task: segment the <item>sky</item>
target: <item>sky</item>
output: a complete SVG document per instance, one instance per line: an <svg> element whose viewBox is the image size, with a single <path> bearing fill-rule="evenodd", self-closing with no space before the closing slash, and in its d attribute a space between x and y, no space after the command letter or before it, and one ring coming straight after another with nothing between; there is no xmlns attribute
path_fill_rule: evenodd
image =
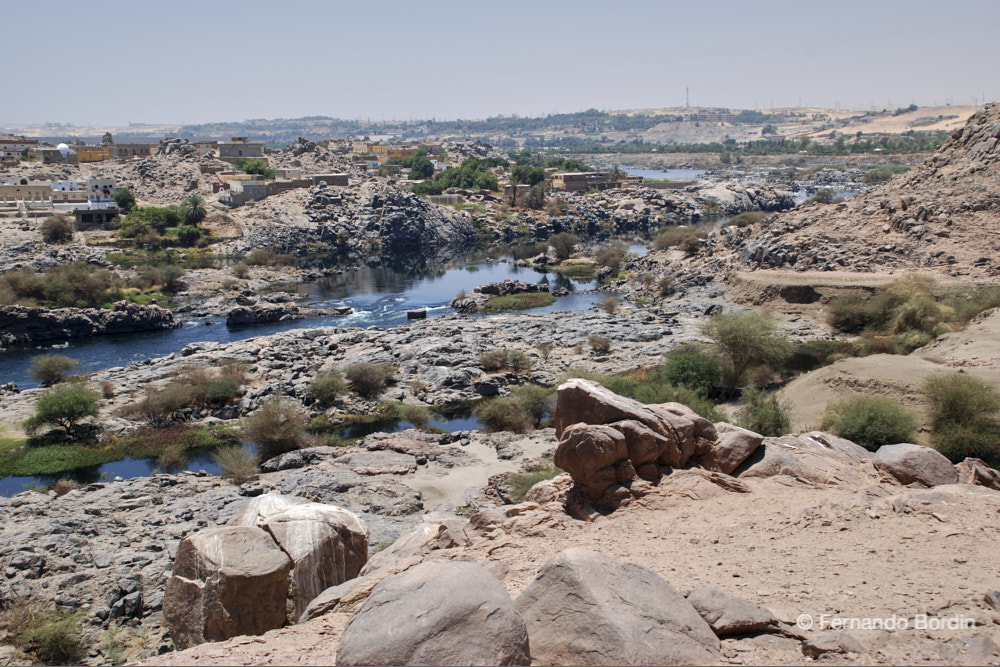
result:
<svg viewBox="0 0 1000 667"><path fill-rule="evenodd" d="M352 119L475 119L498 115L535 116L566 112L684 106L688 89L691 105L748 109L796 106L861 109L952 103L965 104L999 99L1000 0L676 1L507 0L503 2L370 0L366 2L274 0L0 0L5 65L0 71L0 124L72 123L79 125L123 125L128 122L191 123L321 115Z"/></svg>

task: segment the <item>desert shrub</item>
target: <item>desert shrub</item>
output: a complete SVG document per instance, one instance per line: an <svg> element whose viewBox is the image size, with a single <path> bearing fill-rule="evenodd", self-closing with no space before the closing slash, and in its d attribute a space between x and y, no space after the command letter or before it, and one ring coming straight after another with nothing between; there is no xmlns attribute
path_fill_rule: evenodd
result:
<svg viewBox="0 0 1000 667"><path fill-rule="evenodd" d="M85 418L98 416L97 394L82 383L65 383L49 388L42 393L35 404L35 414L24 422L24 431L31 436L40 428L47 425L59 426L69 432L77 421Z"/></svg>
<svg viewBox="0 0 1000 667"><path fill-rule="evenodd" d="M250 253L245 260L245 263L250 266L282 266L291 265L295 259L290 255L277 253L274 249L257 249Z"/></svg>
<svg viewBox="0 0 1000 667"><path fill-rule="evenodd" d="M56 611L35 612L29 609L24 615L19 627L12 633L15 646L32 655L43 664L52 665L67 665L80 663L84 655L80 632L80 625L85 613L81 610L73 613Z"/></svg>
<svg viewBox="0 0 1000 667"><path fill-rule="evenodd" d="M722 384L722 367L714 357L703 352L692 350L679 349L667 355L666 362L663 368L663 376L669 384L679 387L687 387L706 397L712 397L720 395Z"/></svg>
<svg viewBox="0 0 1000 667"><path fill-rule="evenodd" d="M175 443L167 446L163 449L158 457L158 466L167 472L176 472L185 466L186 460L184 448L180 445Z"/></svg>
<svg viewBox="0 0 1000 667"><path fill-rule="evenodd" d="M183 267L173 264L165 264L158 267L159 281L162 286L163 291L172 294L180 291L184 288L181 280L187 271Z"/></svg>
<svg viewBox="0 0 1000 667"><path fill-rule="evenodd" d="M619 298L612 296L601 301L599 305L600 309L606 313L611 314L615 313L618 309L621 302Z"/></svg>
<svg viewBox="0 0 1000 667"><path fill-rule="evenodd" d="M113 199L123 214L127 215L136 204L136 200L133 193L127 188L117 188L112 197Z"/></svg>
<svg viewBox="0 0 1000 667"><path fill-rule="evenodd" d="M533 425L537 425L544 419L546 412L554 401L555 392L553 388L530 384L513 387L511 391L513 397L520 405L523 410L533 421Z"/></svg>
<svg viewBox="0 0 1000 667"><path fill-rule="evenodd" d="M67 372L78 365L79 361L63 355L53 354L42 354L33 357L29 369L29 374L43 386L51 386L64 380Z"/></svg>
<svg viewBox="0 0 1000 667"><path fill-rule="evenodd" d="M321 405L329 405L335 402L338 396L345 394L347 391L347 386L343 377L339 371L331 371L318 373L314 378L310 384L310 393L314 400Z"/></svg>
<svg viewBox="0 0 1000 667"><path fill-rule="evenodd" d="M556 467L551 457L546 457L526 468L523 472L510 474L505 481L510 488L510 500L515 504L523 502L527 493L535 484L555 477L563 472L560 468Z"/></svg>
<svg viewBox="0 0 1000 667"><path fill-rule="evenodd" d="M258 471L259 459L244 448L238 445L233 445L218 448L212 455L212 459L221 467L221 477L239 485L251 480L256 477Z"/></svg>
<svg viewBox="0 0 1000 667"><path fill-rule="evenodd" d="M672 293L673 289L673 276L668 274L661 277L657 283L657 294L662 297L664 297Z"/></svg>
<svg viewBox="0 0 1000 667"><path fill-rule="evenodd" d="M534 344L536 345L534 346L539 353L543 360L547 361L549 358L554 345L552 341L545 341Z"/></svg>
<svg viewBox="0 0 1000 667"><path fill-rule="evenodd" d="M194 404L200 392L196 386L181 382L172 382L161 388L147 386L145 390L145 397L139 401L128 406L123 410L123 414L130 417L143 420L152 425L164 425L170 421L177 412Z"/></svg>
<svg viewBox="0 0 1000 667"><path fill-rule="evenodd" d="M241 385L245 383L250 365L248 361L242 359L232 358L225 358L220 365L220 377L227 377L232 379Z"/></svg>
<svg viewBox="0 0 1000 667"><path fill-rule="evenodd" d="M240 384L235 379L228 377L217 377L210 380L207 384L205 398L206 402L217 405L226 403L230 401L238 395L240 388Z"/></svg>
<svg viewBox="0 0 1000 667"><path fill-rule="evenodd" d="M867 171L864 176L864 183L870 185L877 185L885 183L892 179L895 175L893 169L876 167Z"/></svg>
<svg viewBox="0 0 1000 667"><path fill-rule="evenodd" d="M778 366L792 353L792 346L787 337L780 333L774 320L764 314L752 311L730 311L713 315L702 326L703 333L714 341L719 351L729 362L735 382L740 386L746 378L749 370L762 367L768 369Z"/></svg>
<svg viewBox="0 0 1000 667"><path fill-rule="evenodd" d="M872 336L864 338L865 349L868 354L899 354L900 350L896 342L893 338L885 336Z"/></svg>
<svg viewBox="0 0 1000 667"><path fill-rule="evenodd" d="M769 214L763 211L747 211L737 215L725 223L726 226L730 226L743 227L760 222Z"/></svg>
<svg viewBox="0 0 1000 667"><path fill-rule="evenodd" d="M72 223L66 216L60 215L55 215L47 218L40 227L40 231L45 243L56 244L66 243L72 240L74 232Z"/></svg>
<svg viewBox="0 0 1000 667"><path fill-rule="evenodd" d="M579 238L574 234L562 232L551 236L548 240L549 245L553 250L557 259L561 261L568 259L571 256L574 246L579 243Z"/></svg>
<svg viewBox="0 0 1000 667"><path fill-rule="evenodd" d="M622 264L626 258L627 252L620 244L605 246L598 250L596 257L598 265L609 268L611 271L612 275L616 275L620 272Z"/></svg>
<svg viewBox="0 0 1000 667"><path fill-rule="evenodd" d="M533 365L533 360L524 352L520 350L512 350L507 353L507 365L514 371L518 373L524 373L530 370Z"/></svg>
<svg viewBox="0 0 1000 667"><path fill-rule="evenodd" d="M659 232L657 236L652 243L653 249L658 251L676 247L681 250L687 255L692 255L699 250L705 234L691 227L681 226L674 226L666 228Z"/></svg>
<svg viewBox="0 0 1000 667"><path fill-rule="evenodd" d="M958 372L929 377L922 390L931 402L930 418L933 430L931 440L934 447L954 462L959 462L966 457L981 458L993 467L1000 465L1000 419L996 416L1000 408L1000 394L995 387L967 374Z"/></svg>
<svg viewBox="0 0 1000 667"><path fill-rule="evenodd" d="M104 399L112 399L115 394L115 388L114 384L109 381L105 381L101 383L102 395Z"/></svg>
<svg viewBox="0 0 1000 667"><path fill-rule="evenodd" d="M486 372L495 372L507 367L508 354L507 350L489 350L480 354L479 359L479 364Z"/></svg>
<svg viewBox="0 0 1000 667"><path fill-rule="evenodd" d="M62 496L71 491L79 489L83 486L81 483L71 479L63 478L51 484L50 489L55 492L57 496Z"/></svg>
<svg viewBox="0 0 1000 667"><path fill-rule="evenodd" d="M265 461L284 453L299 448L303 432L308 424L308 417L300 407L290 402L282 401L280 397L274 396L262 404L256 411L241 420L240 435L244 440L258 444L260 461Z"/></svg>
<svg viewBox="0 0 1000 667"><path fill-rule="evenodd" d="M396 416L401 420L410 423L419 428L426 425L431 420L431 413L426 407L422 406L404 403L400 403L395 406Z"/></svg>
<svg viewBox="0 0 1000 667"><path fill-rule="evenodd" d="M376 396L386 388L388 382L392 377L396 369L393 365L385 363L371 363L363 362L352 364L346 368L344 374L350 384L352 389L360 395L369 398Z"/></svg>
<svg viewBox="0 0 1000 667"><path fill-rule="evenodd" d="M534 425L532 417L528 414L518 399L513 397L502 397L489 399L477 405L473 413L484 425L490 431L510 431L516 433L524 433L530 431Z"/></svg>
<svg viewBox="0 0 1000 667"><path fill-rule="evenodd" d="M890 400L863 396L857 396L830 401L820 419L819 427L856 443L873 452L883 445L907 442L912 442L916 435L918 424L916 418L906 409Z"/></svg>
<svg viewBox="0 0 1000 667"><path fill-rule="evenodd" d="M241 262L234 265L231 270L232 270L233 275L240 279L245 279L249 275L250 269L246 263Z"/></svg>
<svg viewBox="0 0 1000 667"><path fill-rule="evenodd" d="M521 293L492 297L480 306L479 311L487 313L515 310L524 310L552 305L557 299L550 292L535 292L533 293Z"/></svg>
<svg viewBox="0 0 1000 667"><path fill-rule="evenodd" d="M588 338L588 344L593 352L600 354L605 354L609 352L611 348L611 340L610 338L594 334L591 334Z"/></svg>
<svg viewBox="0 0 1000 667"><path fill-rule="evenodd" d="M738 425L742 427L766 436L780 436L789 432L791 425L791 421L787 412L780 403L776 394L769 394L762 390L752 388L744 391L741 400L741 405L736 414Z"/></svg>

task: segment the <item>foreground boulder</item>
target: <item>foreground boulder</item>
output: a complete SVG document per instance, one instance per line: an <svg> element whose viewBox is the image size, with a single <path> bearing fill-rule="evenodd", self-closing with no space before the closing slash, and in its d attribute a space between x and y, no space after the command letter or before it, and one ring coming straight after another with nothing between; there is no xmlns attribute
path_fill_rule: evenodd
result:
<svg viewBox="0 0 1000 667"><path fill-rule="evenodd" d="M707 453L698 458L698 463L707 470L731 474L754 453L764 440L764 436L748 430L733 426L725 425L729 430L721 435L717 444Z"/></svg>
<svg viewBox="0 0 1000 667"><path fill-rule="evenodd" d="M872 459L878 469L889 473L902 484L918 483L928 487L957 483L959 479L958 472L948 459L934 449L914 444L902 443L904 444L887 445L881 446Z"/></svg>
<svg viewBox="0 0 1000 667"><path fill-rule="evenodd" d="M349 511L334 506L317 503L295 505L267 519L263 527L292 560L293 566L290 594L294 607L295 619L303 613L311 601L326 589L356 577L368 559L368 531L362 520Z"/></svg>
<svg viewBox="0 0 1000 667"><path fill-rule="evenodd" d="M621 665L670 665L715 663L720 649L719 640L691 604L655 573L645 568L584 549L574 548L560 553L543 566L535 579L516 600L515 605L526 623L531 644L532 659L536 664Z"/></svg>
<svg viewBox="0 0 1000 667"><path fill-rule="evenodd" d="M780 630L780 622L773 613L766 609L713 588L703 587L693 591L687 596L687 600L710 626L713 631L719 638L773 632Z"/></svg>
<svg viewBox="0 0 1000 667"><path fill-rule="evenodd" d="M525 626L502 584L483 567L469 562L429 561L385 579L376 586L364 604L351 619L341 637L336 658L337 665L530 665L528 638Z"/></svg>
<svg viewBox="0 0 1000 667"><path fill-rule="evenodd" d="M282 626L285 621L289 574L293 563L264 530L254 527L227 527L201 531L181 541L173 566L173 573L167 582L163 603L164 616L176 647L182 649L207 641L218 641L241 635L257 635Z"/></svg>

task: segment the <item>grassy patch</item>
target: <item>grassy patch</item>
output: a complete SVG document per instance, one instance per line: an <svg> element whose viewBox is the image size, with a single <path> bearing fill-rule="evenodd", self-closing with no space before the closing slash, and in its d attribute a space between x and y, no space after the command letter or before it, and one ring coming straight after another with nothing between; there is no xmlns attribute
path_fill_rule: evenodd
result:
<svg viewBox="0 0 1000 667"><path fill-rule="evenodd" d="M531 466L524 472L512 474L505 480L511 489L511 499L515 504L523 501L527 493L535 484L555 477L563 472L560 468L556 467L551 457L546 457Z"/></svg>
<svg viewBox="0 0 1000 667"><path fill-rule="evenodd" d="M554 272L569 278L584 279L593 279L596 275L597 263L593 260L579 258L581 259L566 259L552 269Z"/></svg>
<svg viewBox="0 0 1000 667"><path fill-rule="evenodd" d="M552 305L557 300L550 292L536 292L492 297L480 307L480 312L490 313L517 310L524 310Z"/></svg>
<svg viewBox="0 0 1000 667"><path fill-rule="evenodd" d="M748 211L739 214L725 223L725 226L730 226L743 227L760 222L769 215L767 212L761 211Z"/></svg>

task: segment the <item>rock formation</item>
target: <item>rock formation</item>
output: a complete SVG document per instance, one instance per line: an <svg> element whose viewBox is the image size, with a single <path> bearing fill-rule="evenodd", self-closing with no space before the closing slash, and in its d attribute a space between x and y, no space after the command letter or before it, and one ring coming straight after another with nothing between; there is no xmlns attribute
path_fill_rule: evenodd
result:
<svg viewBox="0 0 1000 667"><path fill-rule="evenodd" d="M46 309L21 306L0 306L0 344L4 345L110 334L131 333L172 328L180 325L169 310L156 305L130 304L123 301L114 304L113 309L85 308L81 309L73 308Z"/></svg>

